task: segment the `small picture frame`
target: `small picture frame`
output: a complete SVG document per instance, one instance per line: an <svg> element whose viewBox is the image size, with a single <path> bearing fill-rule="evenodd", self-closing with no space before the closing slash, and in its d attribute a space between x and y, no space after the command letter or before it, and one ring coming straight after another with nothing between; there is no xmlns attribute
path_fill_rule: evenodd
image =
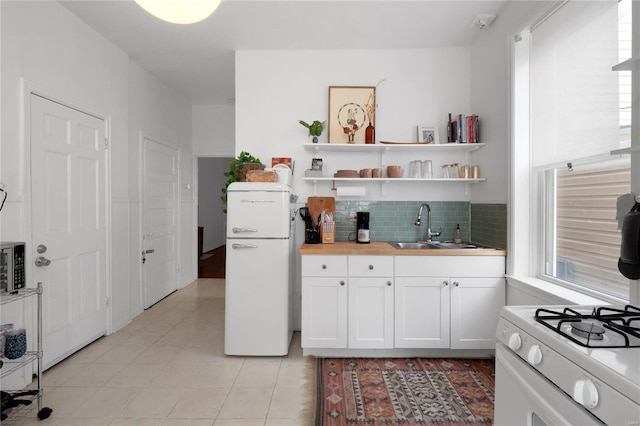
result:
<svg viewBox="0 0 640 426"><path fill-rule="evenodd" d="M313 157L312 162L311 170L318 171L322 171L323 165L323 160L320 158L314 158Z"/></svg>
<svg viewBox="0 0 640 426"><path fill-rule="evenodd" d="M438 129L436 126L420 125L417 128L417 137L418 143L432 144L436 144L440 143L439 138Z"/></svg>

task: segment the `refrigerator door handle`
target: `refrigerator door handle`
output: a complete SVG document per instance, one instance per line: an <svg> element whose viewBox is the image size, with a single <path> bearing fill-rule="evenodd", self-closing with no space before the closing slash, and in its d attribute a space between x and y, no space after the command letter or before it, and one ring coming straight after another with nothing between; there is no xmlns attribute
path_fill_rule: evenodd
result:
<svg viewBox="0 0 640 426"><path fill-rule="evenodd" d="M245 244L233 243L232 246L233 249L242 249L251 248L255 248L259 247L257 245L249 244Z"/></svg>
<svg viewBox="0 0 640 426"><path fill-rule="evenodd" d="M237 233L252 232L258 232L258 230L257 229L247 228L243 228L233 227L232 230L233 233Z"/></svg>

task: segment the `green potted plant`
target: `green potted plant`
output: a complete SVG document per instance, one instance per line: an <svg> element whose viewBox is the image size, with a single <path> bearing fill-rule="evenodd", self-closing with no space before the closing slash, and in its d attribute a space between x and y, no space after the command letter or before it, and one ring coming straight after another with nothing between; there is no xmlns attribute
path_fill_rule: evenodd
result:
<svg viewBox="0 0 640 426"><path fill-rule="evenodd" d="M255 157L247 152L243 151L234 159L228 161L230 166L229 171L225 172L224 175L227 179L225 185L221 190L223 194L221 197L224 207L223 212L227 212L226 206L227 202L227 190L230 184L234 182L246 180L246 172L250 170L261 170L266 167L261 162L259 158Z"/></svg>
<svg viewBox="0 0 640 426"><path fill-rule="evenodd" d="M312 143L318 143L318 138L322 133L326 127L326 121L321 122L316 120L309 124L302 120L298 120L300 124L305 127L309 130L309 136L313 136Z"/></svg>

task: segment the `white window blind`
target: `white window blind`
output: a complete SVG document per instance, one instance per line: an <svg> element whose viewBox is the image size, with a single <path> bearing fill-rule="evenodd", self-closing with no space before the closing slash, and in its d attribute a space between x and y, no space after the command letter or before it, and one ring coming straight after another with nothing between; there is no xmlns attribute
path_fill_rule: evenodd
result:
<svg viewBox="0 0 640 426"><path fill-rule="evenodd" d="M624 298L628 293L628 280L618 272L617 264L620 253L620 233L616 216L616 197L630 191L630 171L629 158L625 157L603 163L577 167L571 172L566 167L556 170L555 252L548 265L547 274L571 283L579 284L600 292Z"/></svg>
<svg viewBox="0 0 640 426"><path fill-rule="evenodd" d="M617 1L569 1L535 28L531 37L531 97L533 157L532 164L535 168L550 168L564 163L607 154L612 150L621 148L620 136L619 97L619 76L610 68L618 62L618 14Z"/></svg>

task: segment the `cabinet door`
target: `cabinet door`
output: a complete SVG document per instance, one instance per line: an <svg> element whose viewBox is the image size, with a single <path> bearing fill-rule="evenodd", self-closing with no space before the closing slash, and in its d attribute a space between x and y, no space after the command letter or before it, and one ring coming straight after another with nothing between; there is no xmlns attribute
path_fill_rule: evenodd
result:
<svg viewBox="0 0 640 426"><path fill-rule="evenodd" d="M450 340L449 326L450 308L450 284L448 278L440 277L395 277L395 347L402 348L449 348Z"/></svg>
<svg viewBox="0 0 640 426"><path fill-rule="evenodd" d="M303 348L347 348L347 295L346 278L334 277L330 278L314 277L302 277L302 294L301 343Z"/></svg>
<svg viewBox="0 0 640 426"><path fill-rule="evenodd" d="M393 326L394 322L393 313L393 277L379 277L377 278L349 278L349 309L348 313L349 331L349 348L393 348Z"/></svg>
<svg viewBox="0 0 640 426"><path fill-rule="evenodd" d="M466 278L451 278L451 349L494 349L496 342L495 333L500 309L505 304L505 277L487 278Z"/></svg>

